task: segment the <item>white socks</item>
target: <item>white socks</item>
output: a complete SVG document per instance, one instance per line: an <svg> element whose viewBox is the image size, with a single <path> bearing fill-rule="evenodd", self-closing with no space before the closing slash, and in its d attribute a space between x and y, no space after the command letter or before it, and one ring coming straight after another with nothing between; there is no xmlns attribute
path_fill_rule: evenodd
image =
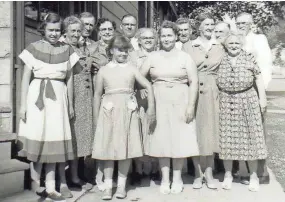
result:
<svg viewBox="0 0 285 202"><path fill-rule="evenodd" d="M55 192L55 180L46 180L45 184L46 188L46 192L48 193Z"/></svg>

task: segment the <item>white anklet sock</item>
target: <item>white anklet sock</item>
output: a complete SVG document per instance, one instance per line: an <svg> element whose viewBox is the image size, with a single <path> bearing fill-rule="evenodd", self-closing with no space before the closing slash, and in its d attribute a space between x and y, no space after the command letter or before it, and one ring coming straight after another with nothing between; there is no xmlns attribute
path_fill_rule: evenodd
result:
<svg viewBox="0 0 285 202"><path fill-rule="evenodd" d="M113 181L112 179L105 179L104 182L105 188L108 189L112 189Z"/></svg>
<svg viewBox="0 0 285 202"><path fill-rule="evenodd" d="M125 188L126 184L126 182L127 178L125 177L120 177L119 175L118 180L117 187L120 187Z"/></svg>
<svg viewBox="0 0 285 202"><path fill-rule="evenodd" d="M45 184L46 188L46 192L48 193L55 192L55 180L46 180Z"/></svg>

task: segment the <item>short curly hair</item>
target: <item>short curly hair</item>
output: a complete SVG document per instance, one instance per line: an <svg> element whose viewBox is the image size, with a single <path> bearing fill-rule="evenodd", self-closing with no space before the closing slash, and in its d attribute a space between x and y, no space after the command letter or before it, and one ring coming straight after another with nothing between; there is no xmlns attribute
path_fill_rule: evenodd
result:
<svg viewBox="0 0 285 202"><path fill-rule="evenodd" d="M135 38L137 38L139 42L141 39L141 35L146 31L151 31L153 33L156 43L158 39L158 35L155 29L151 28L144 27L139 29L138 28L137 34L136 32Z"/></svg>
<svg viewBox="0 0 285 202"><path fill-rule="evenodd" d="M115 31L116 29L116 23L115 22L110 20L111 19L105 18L101 18L99 19L98 20L96 26L96 30L99 31L101 25L106 22L110 22L112 25Z"/></svg>
<svg viewBox="0 0 285 202"><path fill-rule="evenodd" d="M176 36L178 33L178 28L176 24L176 23L166 20L161 24L160 30L159 28L158 34L160 37L161 33L161 30L164 28L168 28L172 29Z"/></svg>
<svg viewBox="0 0 285 202"><path fill-rule="evenodd" d="M83 25L84 26L81 20L75 16L71 15L73 16L70 16L66 17L63 21L63 28L64 32L66 32L68 28L69 25L74 24L80 24L81 28L82 29L83 29Z"/></svg>

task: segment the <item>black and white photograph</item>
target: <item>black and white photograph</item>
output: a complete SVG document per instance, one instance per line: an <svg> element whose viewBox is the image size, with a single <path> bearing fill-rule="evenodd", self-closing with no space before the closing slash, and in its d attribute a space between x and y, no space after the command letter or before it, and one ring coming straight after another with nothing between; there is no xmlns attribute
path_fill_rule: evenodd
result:
<svg viewBox="0 0 285 202"><path fill-rule="evenodd" d="M0 202L88 202L93 201L140 202L285 202L285 1L0 1Z"/></svg>

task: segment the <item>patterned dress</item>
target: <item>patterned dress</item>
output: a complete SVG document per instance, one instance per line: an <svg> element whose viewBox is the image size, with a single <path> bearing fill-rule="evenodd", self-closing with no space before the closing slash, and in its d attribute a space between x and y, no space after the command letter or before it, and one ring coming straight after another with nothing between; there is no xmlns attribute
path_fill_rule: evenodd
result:
<svg viewBox="0 0 285 202"><path fill-rule="evenodd" d="M82 157L90 155L92 151L92 144L94 139L93 124L93 107L92 109L93 103L92 81L91 74L91 60L88 48L83 52L83 47L79 48L73 46L73 48L80 58L78 63L74 66L73 71L74 76L73 81L74 85L73 86L74 117L71 121L71 127L72 135L74 150L76 157Z"/></svg>
<svg viewBox="0 0 285 202"><path fill-rule="evenodd" d="M105 93L102 98L99 115L97 123L92 154L92 158L103 160L123 160L131 158L141 157L143 155L141 137L139 116L138 113L138 107L134 91L135 78L134 73L134 66L128 63L124 64L117 64L112 61L98 71L102 73Z"/></svg>
<svg viewBox="0 0 285 202"><path fill-rule="evenodd" d="M71 132L68 111L68 106L67 89L65 81L67 71L71 68L78 62L79 58L78 56L71 47L60 42L54 45L52 45L46 41L40 40L29 45L19 56L25 64L34 74L34 78L30 84L27 97L26 123L22 119L20 122L17 144L20 150L18 154L20 156L27 157L29 161L48 163L63 162L74 159L74 152L72 144Z"/></svg>
<svg viewBox="0 0 285 202"><path fill-rule="evenodd" d="M193 41L189 41L184 44L183 45L182 49L191 56L197 65L199 81L199 90L197 102L196 116L197 128L197 134L200 153L201 156L206 156L213 155L213 153L219 153L219 104L218 89L216 83L216 76L219 65L224 54L224 49L217 41L213 40L210 41L210 46L206 47L200 39L199 37Z"/></svg>
<svg viewBox="0 0 285 202"><path fill-rule="evenodd" d="M259 68L256 64L254 57L252 55L242 51L238 57L235 65L231 64L229 56L225 55L221 63L218 73L217 84L220 90L220 147L221 151L219 155L220 158L226 160L250 160L265 159L267 156L267 151L265 141L261 114L258 95L253 85L254 85L256 75L260 74Z"/></svg>
<svg viewBox="0 0 285 202"><path fill-rule="evenodd" d="M188 84L191 83L188 79L187 69L192 67L191 57L182 51L175 48L170 52L160 51L152 52L145 62L150 68L150 74L153 85L156 105L156 114L157 124L153 134L149 134L149 140L148 145L145 143L145 153L150 156L157 157L182 158L199 155L196 130L196 123L195 119L191 122L187 124L185 118L185 114L189 98L189 88Z"/></svg>

